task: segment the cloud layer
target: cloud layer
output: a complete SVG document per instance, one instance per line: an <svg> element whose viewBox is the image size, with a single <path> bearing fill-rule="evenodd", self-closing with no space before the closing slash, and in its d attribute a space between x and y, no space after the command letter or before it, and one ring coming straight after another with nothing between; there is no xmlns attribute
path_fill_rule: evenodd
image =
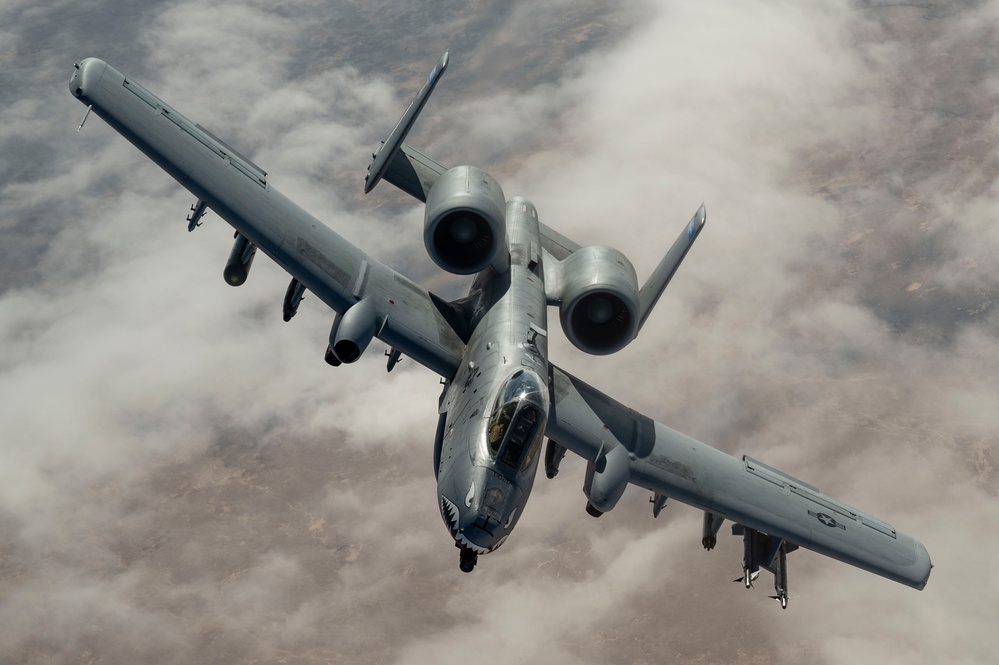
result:
<svg viewBox="0 0 999 665"><path fill-rule="evenodd" d="M988 571L999 543L996 277L992 258L999 249L995 103L999 90L992 54L998 6L993 2L887 7L837 2L647 3L618 11L595 2L519 3L100 3L48 6L0 1L0 155L0 626L0 652L13 662L539 662L787 662L978 663L990 661L999 587ZM678 503L653 522L644 492L631 488L615 511L595 521L583 513L582 462L567 459L556 481L541 480L513 538L466 576L436 511L431 461L438 379L406 360L387 377L376 347L356 365L333 370L321 361L332 315L311 297L291 325L278 318L286 275L263 259L238 291L220 279L232 232L214 215L188 236L183 219L192 198L95 117L76 135L83 109L65 90L73 60L98 55L240 149L269 172L273 184L349 239L442 294L458 296L468 285L434 269L420 242L421 209L386 186L361 196L364 166L440 53L450 46L453 63L410 141L446 164L473 163L498 176L507 194L531 197L546 222L580 242L618 246L645 277L701 202L707 203L708 226L638 340L617 356L591 359L551 334L555 362L652 417L733 454L757 456L921 538L937 566L921 594L804 551L791 555L791 609L729 583L740 571L741 542L728 535L707 555L699 546L700 515Z"/></svg>

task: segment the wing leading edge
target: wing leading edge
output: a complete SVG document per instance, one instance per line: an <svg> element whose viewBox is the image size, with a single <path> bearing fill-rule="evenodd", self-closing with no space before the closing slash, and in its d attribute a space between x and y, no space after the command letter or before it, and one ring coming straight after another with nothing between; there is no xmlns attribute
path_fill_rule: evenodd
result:
<svg viewBox="0 0 999 665"><path fill-rule="evenodd" d="M925 588L932 565L924 545L882 521L833 499L807 484L751 458L737 459L634 411L552 365L550 380L551 410L545 435L590 462L587 485L591 485L590 474L606 474L612 487L611 508L628 482L650 490L659 496L670 497L759 532L817 552L916 589Z"/></svg>

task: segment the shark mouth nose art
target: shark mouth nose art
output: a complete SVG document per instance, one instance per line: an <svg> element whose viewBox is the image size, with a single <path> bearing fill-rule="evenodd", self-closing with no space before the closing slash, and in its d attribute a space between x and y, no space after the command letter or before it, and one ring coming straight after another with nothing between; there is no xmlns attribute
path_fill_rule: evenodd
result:
<svg viewBox="0 0 999 665"><path fill-rule="evenodd" d="M460 516L459 507L442 494L440 499L440 509L442 517L452 536L460 546L468 549L477 554L484 554L490 552L493 548L487 548L472 542L465 536L460 527Z"/></svg>

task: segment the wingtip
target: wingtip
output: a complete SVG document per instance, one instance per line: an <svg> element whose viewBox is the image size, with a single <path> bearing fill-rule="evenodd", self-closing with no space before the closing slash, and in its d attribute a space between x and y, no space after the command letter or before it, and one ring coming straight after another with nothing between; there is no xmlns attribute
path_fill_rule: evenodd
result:
<svg viewBox="0 0 999 665"><path fill-rule="evenodd" d="M432 88L440 77L444 73L447 68L449 60L449 50L446 50L441 56L431 71L427 81L427 86Z"/></svg>
<svg viewBox="0 0 999 665"><path fill-rule="evenodd" d="M686 232L688 241L693 241L704 226L706 221L706 212L704 204L702 203L698 210L691 219L688 224Z"/></svg>
<svg viewBox="0 0 999 665"><path fill-rule="evenodd" d="M932 561L926 548L920 541L913 539L916 559L914 566L916 571L914 588L918 590L923 590L927 584L932 571L933 566Z"/></svg>

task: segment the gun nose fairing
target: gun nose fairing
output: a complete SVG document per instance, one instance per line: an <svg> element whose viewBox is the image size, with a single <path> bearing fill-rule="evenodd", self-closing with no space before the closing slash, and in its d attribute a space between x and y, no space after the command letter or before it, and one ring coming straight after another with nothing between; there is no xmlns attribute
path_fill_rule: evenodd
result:
<svg viewBox="0 0 999 665"><path fill-rule="evenodd" d="M463 517L467 520L467 515L463 516L458 506L446 496L442 494L440 498L440 508L443 519L457 545L463 549L467 549L477 554L485 554L498 547L498 543L491 546L479 544L487 543L492 539L491 535L472 523L462 526Z"/></svg>
<svg viewBox="0 0 999 665"><path fill-rule="evenodd" d="M439 494L439 508L444 522L459 548L478 554L484 554L498 549L507 538L514 527L525 499L524 489L489 466L474 466L470 471L462 473L456 478L444 482Z"/></svg>

